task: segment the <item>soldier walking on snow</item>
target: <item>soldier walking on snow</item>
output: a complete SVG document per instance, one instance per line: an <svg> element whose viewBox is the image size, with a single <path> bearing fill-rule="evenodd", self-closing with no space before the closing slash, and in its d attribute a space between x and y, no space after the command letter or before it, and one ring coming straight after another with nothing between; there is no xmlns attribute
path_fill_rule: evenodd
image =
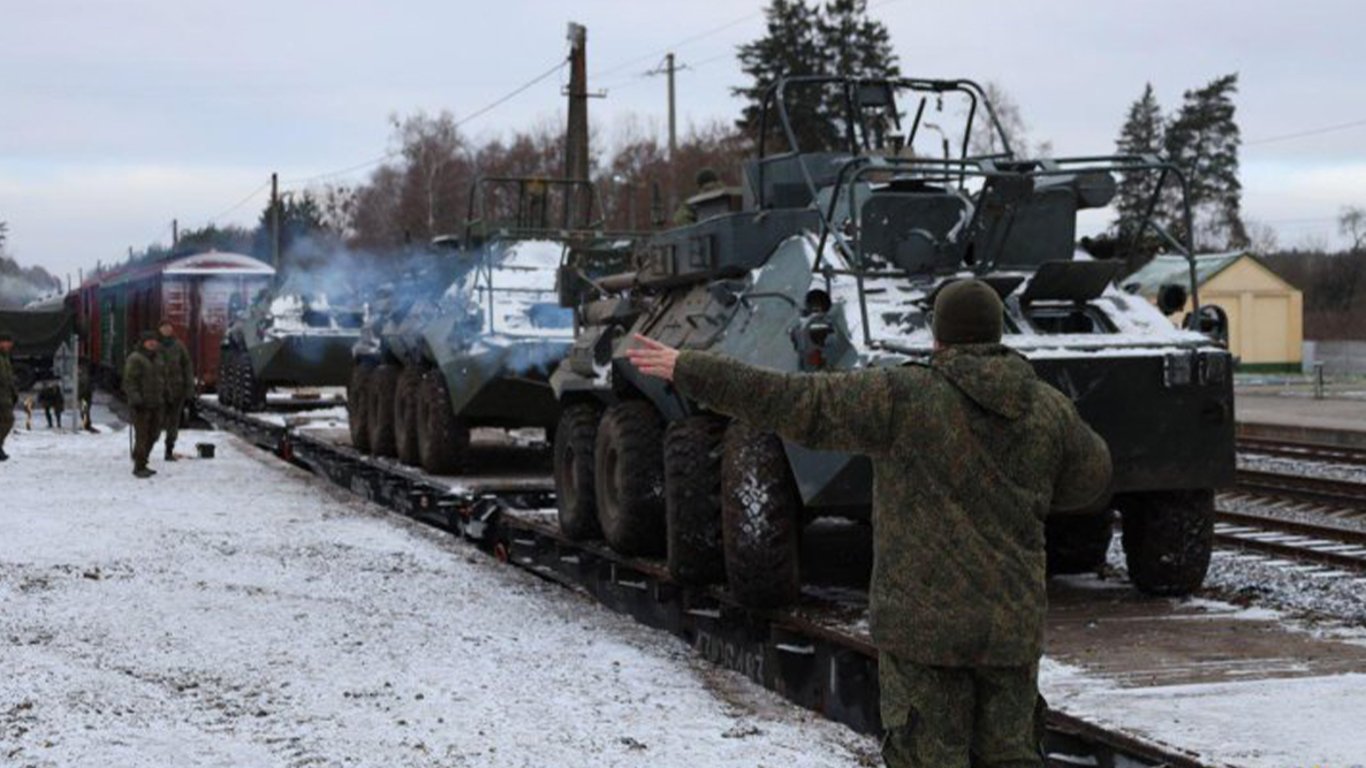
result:
<svg viewBox="0 0 1366 768"><path fill-rule="evenodd" d="M195 383L193 365L187 348L174 334L174 327L169 320L163 319L159 325L160 345L158 353L164 374L165 396L165 407L162 417L162 427L165 432L165 461L175 462L174 449L187 399L195 395Z"/></svg>
<svg viewBox="0 0 1366 768"><path fill-rule="evenodd" d="M1108 449L1063 394L1037 379L1028 361L1000 343L1004 308L994 289L978 280L961 280L942 288L934 304L933 329L937 348L929 364L832 374L781 374L708 353L676 350L643 337L627 354L641 372L673 381L682 395L804 446L869 455L874 465L874 568L870 590L871 632L878 648L884 758L889 766L1041 768L1042 701L1036 684L1046 612L1044 522L1050 512L1089 511L1106 501L1112 469Z"/></svg>
<svg viewBox="0 0 1366 768"><path fill-rule="evenodd" d="M134 476L144 480L157 473L146 466L153 447L158 438L166 399L162 365L157 359L160 343L156 332L148 331L142 334L139 345L128 355L123 374L123 389L132 413Z"/></svg>
<svg viewBox="0 0 1366 768"><path fill-rule="evenodd" d="M9 458L4 449L4 443L14 425L14 407L18 399L18 395L10 357L14 344L13 336L5 331L0 331L0 462Z"/></svg>

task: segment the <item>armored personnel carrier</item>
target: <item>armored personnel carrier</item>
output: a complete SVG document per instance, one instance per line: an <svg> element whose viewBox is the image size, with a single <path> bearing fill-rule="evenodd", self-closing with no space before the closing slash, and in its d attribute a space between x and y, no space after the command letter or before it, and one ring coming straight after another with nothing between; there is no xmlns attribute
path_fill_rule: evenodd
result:
<svg viewBox="0 0 1366 768"><path fill-rule="evenodd" d="M588 280L594 274L622 269L631 252L630 238L602 233L590 213L600 209L595 190L589 182L525 177L485 177L476 181L471 194L470 217L459 244L446 239L437 244L454 248L445 271L453 276L448 284L429 282L434 273L414 277L414 281L395 288L393 301L375 322L376 333L355 350L349 404L353 445L363 452L395 458L435 474L455 474L465 462L471 427L539 427L553 431L559 412L546 378L574 339L573 312L561 305L556 285L561 270Z"/></svg>
<svg viewBox="0 0 1366 768"><path fill-rule="evenodd" d="M219 360L218 395L220 403L243 410L257 410L265 406L270 388L286 386L302 387L345 386L350 368L351 350L358 338L364 321L364 307L348 298L344 303L333 304L328 295L291 290L287 283L279 290L263 289L249 306L230 306L230 325L223 338Z"/></svg>
<svg viewBox="0 0 1366 768"><path fill-rule="evenodd" d="M1109 445L1114 459L1113 499L1101 509L1048 521L1049 566L1055 572L1094 568L1104 561L1117 509L1129 571L1138 588L1154 594L1185 594L1202 583L1212 546L1213 490L1232 481L1234 465L1231 356L1217 341L1221 320L1215 308L1200 305L1192 268L1190 284L1168 286L1161 301L1170 312L1195 298L1187 329L1174 328L1160 309L1113 286L1120 265L1075 252L1077 212L1108 205L1120 174L1151 178L1153 201L1175 189L1189 214L1181 171L1153 157L1016 159L980 86L965 80L864 80L805 77L782 80L767 91L755 158L744 165L742 189L712 198L691 223L643 241L638 270L598 281L571 295L581 327L573 348L551 379L563 410L553 449L560 524L567 536L603 536L618 552L665 556L675 578L692 582L726 581L735 597L751 606L787 603L799 595L799 538L807 522L819 517L869 519L872 469L866 458L807 449L726 420L633 369L623 355L635 332L681 348L709 350L785 372L843 371L929 359L933 351L930 316L936 291L951 280L977 276L997 289L1007 309L1005 342L1030 360L1041 377L1068 395ZM976 120L985 120L1006 151L990 156L948 155L950 135L967 144ZM961 102L962 130L944 132L946 99ZM1189 237L1175 238L1149 217L1144 226L1189 256Z"/></svg>

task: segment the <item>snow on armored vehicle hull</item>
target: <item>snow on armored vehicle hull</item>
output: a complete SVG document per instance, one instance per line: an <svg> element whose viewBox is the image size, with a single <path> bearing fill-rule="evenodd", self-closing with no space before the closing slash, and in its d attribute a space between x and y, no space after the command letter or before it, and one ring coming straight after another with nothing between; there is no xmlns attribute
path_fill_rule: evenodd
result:
<svg viewBox="0 0 1366 768"><path fill-rule="evenodd" d="M332 304L326 294L294 291L287 286L277 291L264 290L249 308L238 312L223 339L219 365L218 394L220 403L243 410L256 410L265 406L268 390L280 386L305 387L345 386L350 367L351 350L358 340L364 320L363 308L347 303Z"/></svg>
<svg viewBox="0 0 1366 768"><path fill-rule="evenodd" d="M352 377L351 427L353 444L363 452L395 458L437 475L459 472L467 452L472 427L554 429L559 408L546 380L574 339L574 312L561 305L557 287L562 268L578 274L604 256L623 261L629 253L630 241L591 229L552 226L551 192L559 190L565 202L578 192L597 197L588 183L536 178L483 178L475 183L470 221L457 255L454 281L438 296L422 296L408 303L406 311L384 323L377 343L357 350ZM507 217L490 216L484 205L491 189L508 186L518 190Z"/></svg>
<svg viewBox="0 0 1366 768"><path fill-rule="evenodd" d="M1122 515L1126 553L1135 585L1156 594L1186 594L1202 582L1212 545L1213 490L1232 481L1233 463L1232 358L1209 334L1175 329L1156 308L1112 287L1120 264L1075 257L1076 212L1107 205L1115 189L1114 173L1145 174L1184 188L1181 172L1153 158L1123 157L1017 161L1010 154L931 160L935 153L912 151L927 101L961 93L995 125L982 90L969 81L867 81L792 77L769 90L765 115L774 114L791 151L752 160L745 168L744 200L647 241L639 270L601 283L616 287L581 303L586 322L569 356L551 379L564 409L554 451L561 526L571 536L603 535L614 548L634 554L664 554L675 577L692 582L726 580L737 598L754 606L792 601L799 592L798 539L806 522L826 515L867 520L871 499L871 467L866 458L809 449L752 432L682 398L667 384L637 374L623 355L633 332L684 348L713 350L753 364L790 372L838 371L927 359L934 350L929 318L936 290L954 279L977 276L1004 297L1007 343L1030 360L1041 378L1068 394L1091 425L1107 440L1115 460L1113 499L1104 509L1048 520L1049 567L1055 572L1085 570L1103 563L1116 508ZM843 94L852 117L832 151L813 152L799 144L787 106L788 89L822 87ZM897 95L920 96L920 108L901 141ZM1220 320L1196 299L1193 324L1217 332ZM1185 288L1172 286L1172 304L1185 303ZM1154 222L1144 223L1180 246Z"/></svg>

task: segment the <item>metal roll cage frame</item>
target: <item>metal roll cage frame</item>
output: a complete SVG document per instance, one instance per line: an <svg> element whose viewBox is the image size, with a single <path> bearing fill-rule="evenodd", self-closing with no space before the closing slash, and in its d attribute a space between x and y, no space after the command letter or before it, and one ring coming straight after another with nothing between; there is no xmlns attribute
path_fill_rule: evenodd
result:
<svg viewBox="0 0 1366 768"><path fill-rule="evenodd" d="M903 270L868 271L863 257L858 206L850 205L855 245L833 223L842 189L847 187L849 201L854 201L859 180L875 173L889 173L952 184L956 176L960 191L968 178L987 178L1014 175L1033 179L1095 173L1157 173L1157 179L1148 198L1141 223L1130 237L1130 246L1136 246L1149 228L1187 260L1193 318L1199 316L1201 308L1193 243L1193 218L1187 177L1180 168L1153 155L1103 155L1031 160L1017 160L984 89L972 80L894 79L867 79L818 76L782 78L767 89L762 104L758 150L757 206L763 209L763 168L770 161L796 157L818 214L821 229L815 266L828 280L836 273L856 277L865 345L879 346L871 337L864 280L868 277L912 277ZM859 147L858 130L861 126L864 148L869 150L867 126L862 123L858 90L864 86L909 90L922 94L912 125L903 146L913 146L929 94L963 93L970 99L960 157L938 159L864 154ZM787 107L786 92L790 87L834 84L843 84L847 145L852 156L839 167L827 211L819 205L819 190L803 156ZM1003 153L968 157L967 147L979 100L1005 149ZM1185 243L1177 239L1153 217L1169 178L1174 179L1180 190ZM790 149L778 155L765 156L769 106L774 106ZM855 268L848 271L821 266L826 241L830 236ZM982 208L974 206L973 219L964 230L970 231ZM897 128L901 124L893 102L891 116ZM975 265L979 274L995 264ZM971 243L963 241L963 256Z"/></svg>

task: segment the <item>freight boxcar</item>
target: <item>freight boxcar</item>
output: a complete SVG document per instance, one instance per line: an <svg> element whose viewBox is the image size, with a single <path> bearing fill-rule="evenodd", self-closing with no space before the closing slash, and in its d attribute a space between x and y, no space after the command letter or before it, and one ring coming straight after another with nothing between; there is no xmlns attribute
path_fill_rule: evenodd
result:
<svg viewBox="0 0 1366 768"><path fill-rule="evenodd" d="M168 318L190 351L200 391L211 391L216 387L219 349L230 318L230 307L245 305L272 281L275 270L258 260L242 254L211 251L149 264L136 265L89 279L78 290L77 306L86 332L82 341L82 357L91 361L98 377L108 386L116 387L125 357L142 332L155 329L162 318Z"/></svg>

